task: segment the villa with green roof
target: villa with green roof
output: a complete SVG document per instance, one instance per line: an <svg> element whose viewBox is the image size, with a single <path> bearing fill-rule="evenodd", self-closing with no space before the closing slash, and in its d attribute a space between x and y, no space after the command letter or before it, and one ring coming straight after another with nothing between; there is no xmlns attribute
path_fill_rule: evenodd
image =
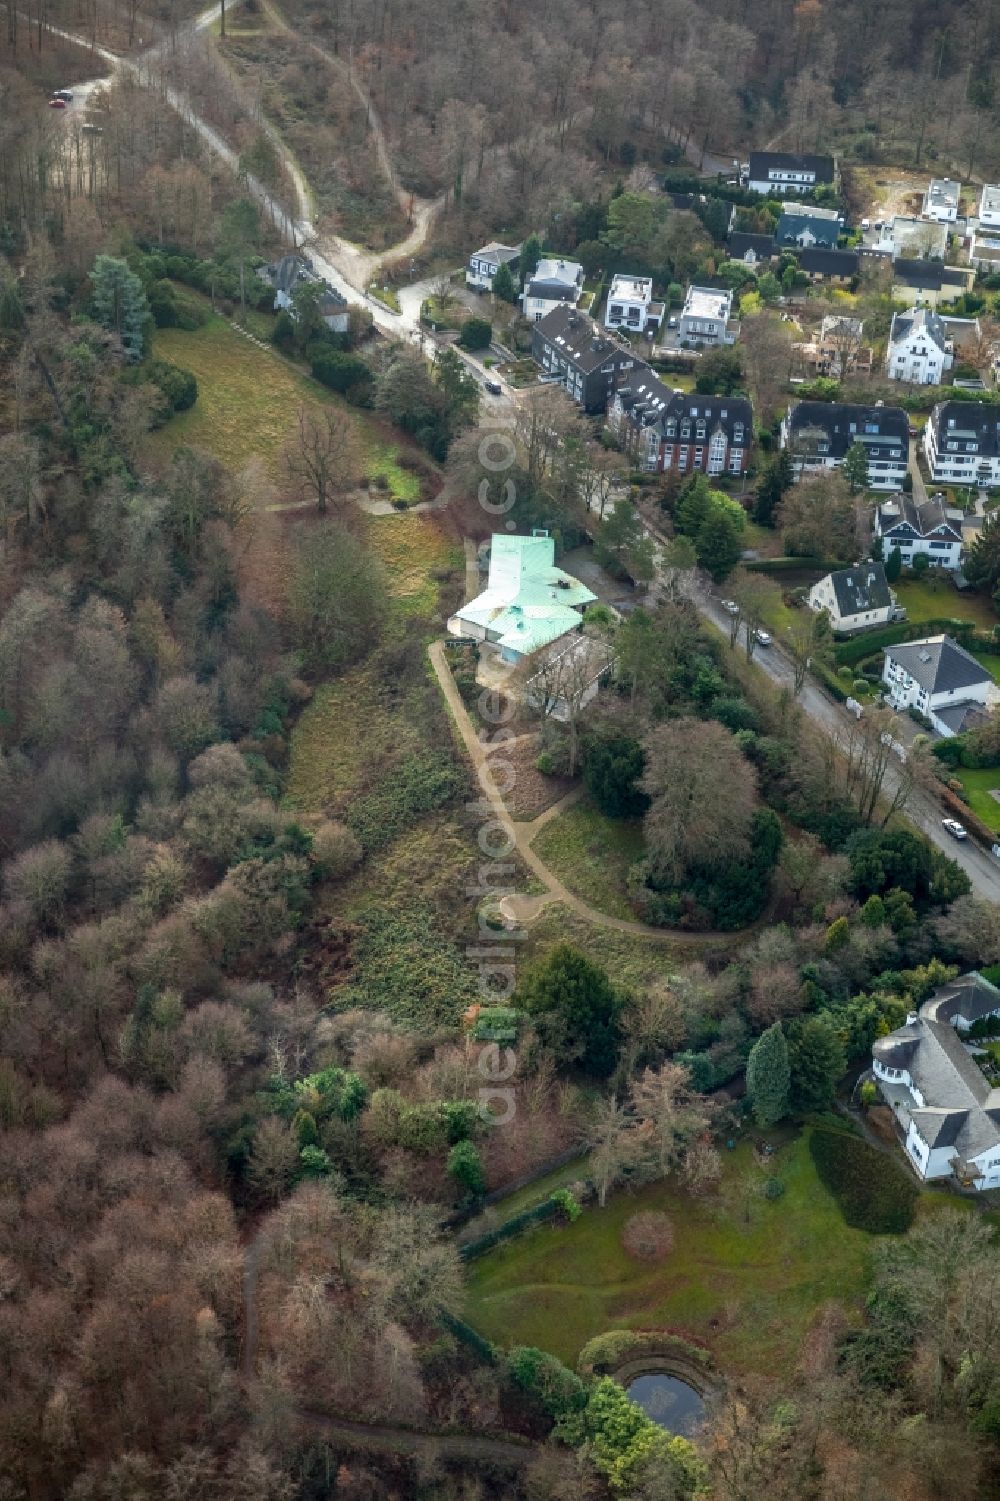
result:
<svg viewBox="0 0 1000 1501"><path fill-rule="evenodd" d="M495 534L492 539L487 589L460 608L448 621L449 634L496 645L503 661L515 663L580 627L583 608L597 598L593 592L554 564L555 542L547 533L537 532L531 536Z"/></svg>

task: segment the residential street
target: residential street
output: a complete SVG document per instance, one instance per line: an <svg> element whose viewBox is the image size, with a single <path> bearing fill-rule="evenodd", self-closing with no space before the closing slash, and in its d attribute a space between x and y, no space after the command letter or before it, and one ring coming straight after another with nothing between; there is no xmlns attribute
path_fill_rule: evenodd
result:
<svg viewBox="0 0 1000 1501"><path fill-rule="evenodd" d="M914 791L907 803L906 816L944 853L958 862L969 876L976 893L992 901L1000 901L1000 862L970 838L964 842L955 841L941 826L942 809L930 796ZM830 735L837 737L849 727L850 717L846 709L830 698L808 677L797 701L806 714ZM794 675L792 664L776 643L767 648L757 647L753 660L774 682L792 690ZM717 599L706 591L695 600L700 612L728 637L731 621ZM894 792L899 779L891 766L886 779L887 791Z"/></svg>

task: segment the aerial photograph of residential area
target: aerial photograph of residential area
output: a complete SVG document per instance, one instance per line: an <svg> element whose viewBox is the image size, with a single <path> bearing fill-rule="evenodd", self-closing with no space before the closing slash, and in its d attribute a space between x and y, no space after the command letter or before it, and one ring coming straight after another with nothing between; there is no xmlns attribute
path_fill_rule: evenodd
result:
<svg viewBox="0 0 1000 1501"><path fill-rule="evenodd" d="M0 1501L1000 1501L1000 7L990 0L498 0L0 0Z"/></svg>

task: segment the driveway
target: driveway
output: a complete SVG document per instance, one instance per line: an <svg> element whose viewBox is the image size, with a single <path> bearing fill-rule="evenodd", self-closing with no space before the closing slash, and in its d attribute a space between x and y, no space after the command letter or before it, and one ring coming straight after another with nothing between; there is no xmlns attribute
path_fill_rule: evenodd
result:
<svg viewBox="0 0 1000 1501"><path fill-rule="evenodd" d="M920 468L918 459L919 445L919 439L911 437L909 441L909 449L908 466L913 482L913 499L916 505L921 505L928 500L928 492Z"/></svg>

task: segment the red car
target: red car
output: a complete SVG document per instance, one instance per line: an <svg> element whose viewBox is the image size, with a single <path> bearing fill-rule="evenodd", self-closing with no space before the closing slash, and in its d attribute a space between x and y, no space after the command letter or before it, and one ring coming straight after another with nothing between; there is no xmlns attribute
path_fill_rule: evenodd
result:
<svg viewBox="0 0 1000 1501"><path fill-rule="evenodd" d="M49 107L55 109L64 110L68 107L66 101L60 98L53 97L48 103Z"/></svg>

